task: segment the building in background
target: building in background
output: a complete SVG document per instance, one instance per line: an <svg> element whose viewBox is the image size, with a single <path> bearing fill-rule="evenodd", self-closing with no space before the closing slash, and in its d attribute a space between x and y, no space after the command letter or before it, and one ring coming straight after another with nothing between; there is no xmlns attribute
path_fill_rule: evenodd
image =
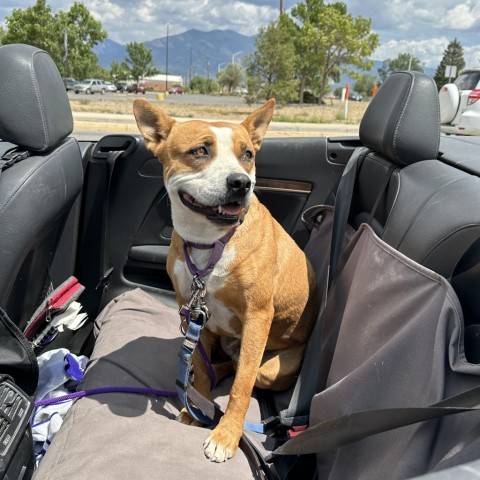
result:
<svg viewBox="0 0 480 480"><path fill-rule="evenodd" d="M166 91L167 84L169 89L175 86L183 86L183 77L178 75L173 75L157 74L144 79L143 82L145 85L147 90L153 89L155 91Z"/></svg>

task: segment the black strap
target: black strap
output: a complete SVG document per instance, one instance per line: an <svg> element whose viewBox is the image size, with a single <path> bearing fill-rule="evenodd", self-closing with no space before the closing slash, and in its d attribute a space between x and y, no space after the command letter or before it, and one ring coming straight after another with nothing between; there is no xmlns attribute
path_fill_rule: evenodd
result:
<svg viewBox="0 0 480 480"><path fill-rule="evenodd" d="M116 150L94 157L88 166L89 172L87 187L87 193L92 192L86 199L83 207L86 225L81 238L81 244L89 258L85 258L85 266L80 265L79 278L86 287L86 290L82 298L82 303L90 318L95 318L101 307L103 298L113 269L109 268L108 239L108 206L110 202L112 178L116 161L125 152L121 150ZM89 247L83 246L88 240Z"/></svg>
<svg viewBox="0 0 480 480"><path fill-rule="evenodd" d="M29 157L31 152L27 151L18 151L16 147L12 147L14 148L9 149L4 153L0 159L0 175L4 171L11 167L15 164Z"/></svg>
<svg viewBox="0 0 480 480"><path fill-rule="evenodd" d="M239 447L250 462L253 470L252 472L255 479L260 480L278 480L278 476L270 469L262 455L257 449L247 436L243 433L239 443Z"/></svg>
<svg viewBox="0 0 480 480"><path fill-rule="evenodd" d="M376 198L373 206L367 218L366 223L371 226L372 225L372 221L376 213L381 200L382 199L390 181L392 175L396 168L395 164L390 164L388 168L385 176L383 180Z"/></svg>
<svg viewBox="0 0 480 480"><path fill-rule="evenodd" d="M336 197L330 251L329 271L326 283L320 292L321 298L320 311L306 347L303 363L288 408L281 413L281 419L284 424L299 424L300 421L307 424L311 400L318 389L316 380L319 375L320 361L322 353L320 347L323 337L323 327L328 288L336 270L343 242L351 204L356 177L364 158L369 152L368 148L360 147L355 150L346 166L339 183Z"/></svg>
<svg viewBox="0 0 480 480"><path fill-rule="evenodd" d="M311 427L301 434L291 439L273 452L274 455L295 455L326 452L365 438L369 436L425 421L435 419L454 414L480 410L480 387L477 387L427 407L415 407L378 409L367 411L355 412L332 419Z"/></svg>
<svg viewBox="0 0 480 480"><path fill-rule="evenodd" d="M369 152L368 148L360 147L355 150L347 164L341 178L339 185L335 202L335 208L332 231L332 236L329 267L328 282L328 287L330 287L336 272L341 252L352 201L354 188L358 172L364 159Z"/></svg>
<svg viewBox="0 0 480 480"><path fill-rule="evenodd" d="M108 282L114 269L109 266L108 245L108 210L111 181L116 160L125 152L121 150L119 151L109 151L105 163L105 198L103 203L102 226L103 236L101 248L101 256L100 261L102 274L97 285L97 289L102 289L102 293L108 286Z"/></svg>

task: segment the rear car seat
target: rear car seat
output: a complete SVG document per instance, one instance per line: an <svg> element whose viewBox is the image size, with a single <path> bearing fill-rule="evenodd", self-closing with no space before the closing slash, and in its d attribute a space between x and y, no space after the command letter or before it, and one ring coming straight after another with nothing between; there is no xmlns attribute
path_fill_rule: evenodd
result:
<svg viewBox="0 0 480 480"><path fill-rule="evenodd" d="M436 85L429 76L415 72L396 72L390 76L384 86L373 100L362 121L360 132L362 143L371 150L364 160L359 172L350 216L351 224L356 227L367 218L379 194L382 198L373 218L372 227L383 240L405 255L450 280L462 304L466 324L478 324L480 320L480 308L477 295L480 279L478 274L480 249L480 209L474 207L480 204L480 177L439 160L440 119ZM394 169L387 188L383 191L379 190L392 165Z"/></svg>
<svg viewBox="0 0 480 480"><path fill-rule="evenodd" d="M26 45L15 44L2 46L0 52L0 164L4 169L0 174L0 223L2 230L0 237L0 306L6 311L13 322L23 329L40 302L50 281L49 269L68 215L82 188L83 172L80 150L76 140L67 136L73 131L73 119L68 98L60 75L52 59L45 51ZM6 162L19 155L27 157L9 167Z"/></svg>
<svg viewBox="0 0 480 480"><path fill-rule="evenodd" d="M475 241L480 214L473 209L462 209L444 204L452 195L477 201L480 190L478 179L437 161L439 133L438 100L434 82L424 75L410 72L392 73L367 111L360 130L362 142L373 151L368 156L360 172L354 214L369 213L379 194L383 197L376 217L385 241L429 266L448 273L456 264L465 248ZM206 435L205 430L195 427L187 427L172 421L179 408L178 402L124 394L103 394L77 400L37 471L35 479L91 478L192 478L200 473L204 478L255 478L247 458L240 449L233 459L224 464L212 464L203 457L201 445ZM177 309L166 307L142 290L123 294L107 306L97 320L97 339L92 357L82 388L110 385L129 385L174 390L177 353L180 343ZM385 175L392 163L396 169L389 188L383 192L379 187L378 175L370 176L368 172L375 168ZM262 415L257 400L252 399L247 421L258 421ZM220 404L224 403L228 385L223 385L216 397ZM463 205L457 198L454 205Z"/></svg>

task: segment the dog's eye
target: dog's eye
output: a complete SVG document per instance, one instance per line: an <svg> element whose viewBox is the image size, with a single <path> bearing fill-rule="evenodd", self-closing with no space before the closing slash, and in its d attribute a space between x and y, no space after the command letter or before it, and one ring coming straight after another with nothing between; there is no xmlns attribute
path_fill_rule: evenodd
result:
<svg viewBox="0 0 480 480"><path fill-rule="evenodd" d="M242 156L242 160L246 162L250 162L253 158L253 153L251 151L247 150L243 152Z"/></svg>
<svg viewBox="0 0 480 480"><path fill-rule="evenodd" d="M204 146L193 149L190 153L196 158L200 158L208 156L208 151L206 147Z"/></svg>

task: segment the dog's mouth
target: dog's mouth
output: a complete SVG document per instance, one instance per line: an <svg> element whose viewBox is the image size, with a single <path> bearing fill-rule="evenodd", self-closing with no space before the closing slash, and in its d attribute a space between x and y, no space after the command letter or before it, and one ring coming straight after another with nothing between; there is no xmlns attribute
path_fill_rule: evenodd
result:
<svg viewBox="0 0 480 480"><path fill-rule="evenodd" d="M179 197L183 204L193 211L205 216L214 223L221 225L231 225L238 222L241 214L244 210L243 201L235 201L213 206L205 205L200 202L191 195L185 192L179 192Z"/></svg>

